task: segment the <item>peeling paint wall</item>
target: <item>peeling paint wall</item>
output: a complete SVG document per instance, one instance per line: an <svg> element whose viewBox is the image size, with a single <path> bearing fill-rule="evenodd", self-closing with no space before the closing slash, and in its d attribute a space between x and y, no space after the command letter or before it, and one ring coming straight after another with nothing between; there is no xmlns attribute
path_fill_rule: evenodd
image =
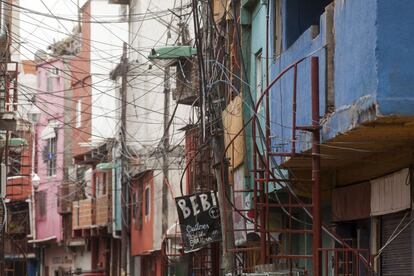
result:
<svg viewBox="0 0 414 276"><path fill-rule="evenodd" d="M321 16L319 30L315 27L311 27L300 36L290 47L286 48L272 66L272 78L293 62L311 53L319 57L320 93L320 108L323 127L322 140L327 141L364 123L375 120L381 116L398 115L414 115L414 72L411 67L414 56L412 30L414 19L409 13L414 9L414 2L406 0L398 1L376 0L357 1L338 0L334 1L333 26L327 29L327 11ZM276 150L285 152L290 150L291 144L293 75L293 71L288 73L276 84L271 93L271 106L273 145ZM311 116L310 69L309 63L306 61L298 67L297 125L306 125L310 123ZM298 146L299 152L309 149L310 134L297 132ZM333 51L333 68L327 66L325 45ZM328 69L333 75L332 79L326 77ZM333 34L333 45L326 37ZM328 101L333 104L333 108L324 105ZM326 99L325 95L329 95L333 99ZM285 8L282 18L287 15Z"/></svg>
<svg viewBox="0 0 414 276"><path fill-rule="evenodd" d="M379 106L379 110L382 115L389 115L393 114L406 115L414 115L414 72L413 68L414 54L414 38L413 33L414 19L413 14L414 6L414 2L410 0L386 1L388 0L377 0L377 17L376 21L377 31L377 39L376 52L378 72L378 84L377 99Z"/></svg>
<svg viewBox="0 0 414 276"><path fill-rule="evenodd" d="M320 111L320 115L323 116L325 109L326 73L325 67L326 61L326 49L324 48L327 43L326 14L325 12L320 19L319 27L314 25L304 32L288 49L284 50L278 58L272 61L271 68L271 79L275 78L287 67L301 58L312 54L319 58L319 69ZM292 133L293 107L293 93L294 73L293 68L281 78L273 87L270 93L271 103L271 116L272 144L275 151L284 152L290 152L291 147ZM298 64L297 83L297 125L311 125L311 73L310 58ZM297 149L304 149L308 147L308 143L310 136L303 132L297 132Z"/></svg>

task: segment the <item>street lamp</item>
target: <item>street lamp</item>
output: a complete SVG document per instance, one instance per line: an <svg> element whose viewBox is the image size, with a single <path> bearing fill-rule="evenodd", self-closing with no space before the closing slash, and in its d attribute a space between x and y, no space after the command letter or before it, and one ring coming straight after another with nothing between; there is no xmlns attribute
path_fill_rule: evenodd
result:
<svg viewBox="0 0 414 276"><path fill-rule="evenodd" d="M35 189L33 190L37 190L39 188L40 182L40 178L36 173L32 172L32 180L31 178L33 188Z"/></svg>
<svg viewBox="0 0 414 276"><path fill-rule="evenodd" d="M36 152L35 148L36 142L36 132L35 127L40 118L41 113L38 107L32 101L32 105L30 109L27 114L28 114L28 118L32 125L32 173L31 171L32 179L32 184L34 189L37 190L39 186L40 182L40 178L39 177L35 172L34 168L35 162L35 156Z"/></svg>

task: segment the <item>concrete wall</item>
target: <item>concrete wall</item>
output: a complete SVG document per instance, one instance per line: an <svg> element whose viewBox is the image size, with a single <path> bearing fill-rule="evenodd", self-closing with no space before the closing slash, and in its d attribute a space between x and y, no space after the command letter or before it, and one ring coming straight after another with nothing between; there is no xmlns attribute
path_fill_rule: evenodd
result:
<svg viewBox="0 0 414 276"><path fill-rule="evenodd" d="M271 80L277 77L284 69L298 60L312 53L319 58L319 72L320 80L319 84L320 96L320 113L322 117L326 109L325 108L326 72L325 74L326 54L324 47L327 42L326 17L325 12L320 19L319 27L314 25L308 29L287 49L285 49L279 57L271 61ZM271 103L271 130L273 137L272 144L277 151L284 152L290 151L292 138L293 100L294 70L292 69L273 86L270 93ZM306 59L297 66L297 106L296 119L297 125L311 125L311 72L310 59ZM309 138L306 133L297 132L297 149L304 149L308 147L307 142ZM285 16L286 10L282 10L282 16Z"/></svg>
<svg viewBox="0 0 414 276"><path fill-rule="evenodd" d="M166 16L161 18L172 26L170 31L171 37L167 39L168 33L167 27L157 18L140 21L132 20L129 26L130 31L129 38L129 44L135 49L129 51L130 75L128 81L130 85L127 90L127 143L132 147L138 149L149 147L150 149L157 145L163 134L164 78L164 66L161 64L155 64L147 59L152 48L161 47L167 45L176 45L178 35L176 28L178 21L177 17L173 16ZM130 4L130 14L142 14L149 10L153 12L169 8L173 8L174 1L154 0L147 0L141 1L133 0ZM176 130L186 125L190 114L188 106L179 105L174 118L170 131L172 143L176 143L182 139L183 133ZM175 74L173 68L171 68L171 89L175 89ZM170 114L172 114L175 104L171 96L170 101ZM179 7L179 2L177 2L175 7ZM193 26L190 21L189 27Z"/></svg>
<svg viewBox="0 0 414 276"><path fill-rule="evenodd" d="M414 8L414 2L407 0L391 1L381 0L377 0L377 16L376 20L377 30L377 40L376 51L378 74L378 83L377 100L379 104L379 112L383 115L389 115L393 114L404 115L414 115L414 72L412 68L414 57L414 50L412 46L414 42L411 25L412 27L414 23L414 19L411 15Z"/></svg>
<svg viewBox="0 0 414 276"><path fill-rule="evenodd" d="M164 132L163 126L164 120L163 116L164 102L164 82L165 72L164 65L160 63L154 63L147 58L153 48L161 47L167 45L177 45L178 34L177 29L178 18L174 16L166 16L161 19L154 18L137 22L132 15L129 27L129 43L133 48L128 51L129 65L127 96L127 128L126 138L131 154L136 154L140 158L139 163L136 167L154 170L152 180L153 203L151 229L147 229L148 234L133 232L132 255L136 255L142 253L143 248L137 248L145 244L145 250L160 250L162 239L162 187L165 185L161 171L161 158L153 155L154 149L159 146ZM184 131L178 131L188 123L190 115L190 107L183 105L178 105L170 129L170 141L171 145L183 144ZM146 0L142 1L131 0L129 14L143 14L147 11L154 12L174 8L174 1L154 0ZM180 170L176 168L176 164L184 155L178 157L170 155L170 165L169 180L173 194L178 195ZM175 223L177 218L176 209L173 199L168 195L169 200L168 204L169 210L168 222L170 226ZM175 68L171 67L170 74L171 91L170 96L170 116L176 107L176 103L172 98L172 92L175 87ZM165 22L171 25L169 32ZM179 7L180 3L176 2L175 8ZM193 24L189 22L189 30Z"/></svg>
<svg viewBox="0 0 414 276"><path fill-rule="evenodd" d="M54 273L59 272L59 268L63 268L65 272L71 271L73 268L74 260L73 255L70 251L66 251L64 247L59 247L55 245L50 246L44 249L45 256L43 266L44 267L48 266L49 270L49 275L57 275Z"/></svg>
<svg viewBox="0 0 414 276"><path fill-rule="evenodd" d="M84 271L89 271L92 269L91 262L92 256L91 251L87 251L86 249L84 250L77 250L73 255L74 260L74 264L73 265L74 269L81 269Z"/></svg>
<svg viewBox="0 0 414 276"><path fill-rule="evenodd" d="M37 84L37 80L36 69L34 61L28 60L22 60L19 66L18 87L20 93L18 93L18 102L19 104L17 108L18 110L18 115L24 120L28 120L27 113L32 108L30 101L32 97L36 94Z"/></svg>
<svg viewBox="0 0 414 276"><path fill-rule="evenodd" d="M122 55L123 42L128 40L128 27L127 23L106 24L96 23L90 23L90 41L88 41L90 45L90 69L92 88L92 119L92 135L91 139L93 143L97 143L104 138L114 137L116 129L115 104L117 100L114 83L109 79L109 75L119 62ZM102 0L90 0L90 11L89 15L92 21L98 20L103 16L115 18L120 16L120 5L112 4L108 4L108 1Z"/></svg>
<svg viewBox="0 0 414 276"><path fill-rule="evenodd" d="M92 108L91 85L92 83L90 71L90 58L91 53L90 40L90 33L91 31L90 24L84 23L81 28L82 32L80 36L81 44L79 53L70 61L72 78L72 110L71 114L72 116L70 126L71 124L73 130L72 141L72 152L74 156L87 152L89 149L84 145L90 143L92 134ZM84 21L90 21L91 6L89 2L81 9L85 12L81 15ZM76 113L78 100L79 102L80 100L82 113L81 118L81 123L80 127L76 125L77 114Z"/></svg>
<svg viewBox="0 0 414 276"><path fill-rule="evenodd" d="M365 122L373 120L384 115L414 115L412 91L414 87L414 74L410 67L414 51L411 46L413 40L409 33L413 20L409 13L414 7L414 3L409 1L393 1L379 0L355 1L337 0L334 5L333 26L327 24L327 12L321 15L319 28L310 28L289 46L288 41L283 42L286 48L272 66L272 78L291 63L310 54L319 57L320 95L320 115L323 120L322 140L327 141L344 132L348 131ZM271 93L272 134L275 136L273 144L280 152L290 150L291 143L293 75L290 71L276 84ZM297 121L298 125L309 124L311 117L310 70L309 61L304 61L298 68L298 103ZM309 148L309 135L298 133L300 152ZM327 68L326 45L333 51L333 68ZM329 110L326 105L328 93L331 93L333 109ZM288 19L286 7L282 14L284 22ZM333 44L328 44L328 35L333 35ZM327 70L333 75L329 80L326 74ZM333 81L331 91L329 91L329 81Z"/></svg>

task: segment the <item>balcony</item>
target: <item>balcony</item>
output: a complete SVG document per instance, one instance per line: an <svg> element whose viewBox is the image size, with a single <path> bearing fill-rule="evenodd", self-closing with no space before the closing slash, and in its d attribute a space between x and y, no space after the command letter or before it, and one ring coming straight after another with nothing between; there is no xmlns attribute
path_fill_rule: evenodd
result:
<svg viewBox="0 0 414 276"><path fill-rule="evenodd" d="M95 203L93 199L89 198L89 199L80 200L78 201L74 201L72 204L72 226L73 230L91 228L95 223Z"/></svg>
<svg viewBox="0 0 414 276"><path fill-rule="evenodd" d="M110 222L112 218L112 210L111 205L112 207L111 199L110 195L103 195L99 197L97 197L95 207L96 207L95 216L95 224L98 226L107 226Z"/></svg>
<svg viewBox="0 0 414 276"><path fill-rule="evenodd" d="M72 226L73 230L86 229L91 228L97 226L101 227L106 226L111 222L112 218L111 195L103 195L98 197L95 199L86 199L72 202Z"/></svg>
<svg viewBox="0 0 414 276"><path fill-rule="evenodd" d="M280 56L275 60L271 70L273 78L289 65L306 56L310 55L319 57L319 91L321 134L321 162L323 187L330 187L334 178L337 186L350 184L375 178L410 165L414 151L411 145L414 132L414 118L412 90L414 83L414 75L412 69L413 53L411 32L408 26L412 26L414 19L409 14L410 8L414 8L414 3L405 4L386 1L370 0L361 6L354 1L336 1L334 5L328 6L320 17L319 27L312 26L284 49ZM273 88L271 94L271 124L272 148L278 153L290 153L293 140L296 144L296 152L305 154L280 158L281 165L292 169L295 176L300 179L309 179L311 175L311 163L308 155L311 147L311 135L305 131L298 131L292 138L293 113L299 126L311 125L310 63L306 60L297 67L297 111L293 112L293 98L294 76L293 69L282 78ZM389 17L389 14L399 14L399 17Z"/></svg>

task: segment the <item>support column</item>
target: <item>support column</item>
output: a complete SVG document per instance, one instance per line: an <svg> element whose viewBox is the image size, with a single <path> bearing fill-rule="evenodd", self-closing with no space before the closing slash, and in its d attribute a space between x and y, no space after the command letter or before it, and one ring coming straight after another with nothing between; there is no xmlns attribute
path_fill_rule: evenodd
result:
<svg viewBox="0 0 414 276"><path fill-rule="evenodd" d="M313 218L312 229L313 236L312 243L313 267L313 276L321 276L321 263L319 249L321 246L321 229L320 206L320 144L319 103L319 68L318 57L311 57L311 83L312 87L311 91L312 105L312 130L313 128L312 137L312 182L313 180L312 189L312 214Z"/></svg>

